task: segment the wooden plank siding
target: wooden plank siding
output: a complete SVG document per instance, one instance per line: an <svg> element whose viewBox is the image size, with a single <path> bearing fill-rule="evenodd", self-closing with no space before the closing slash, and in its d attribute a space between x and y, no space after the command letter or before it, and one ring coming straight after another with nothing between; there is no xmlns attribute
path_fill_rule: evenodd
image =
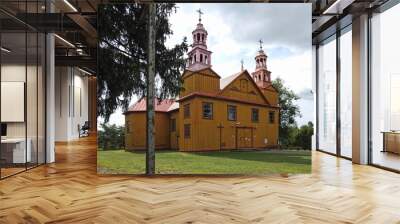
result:
<svg viewBox="0 0 400 224"><path fill-rule="evenodd" d="M208 68L195 72L186 70L183 75L183 86L184 90L180 92L179 109L166 112L156 112L156 149L163 149L167 148L182 151L206 151L231 150L249 148L260 149L277 147L278 143L279 117L278 94L271 86L262 89L257 86L246 70L237 75L220 90L220 78L212 69ZM126 136L126 146L128 150L145 149L145 126L145 113L143 112L126 113L126 123L129 127ZM203 106L206 102L212 105L212 118L203 118ZM236 110L236 121L228 120L228 105L235 106ZM252 109L258 109L258 121L252 121ZM274 122L270 124L269 114L272 110L275 115ZM171 122L175 118L176 127L175 131L171 131ZM190 116L185 116L185 108L188 104Z"/></svg>
<svg viewBox="0 0 400 224"><path fill-rule="evenodd" d="M265 89L261 89L262 92L267 99L270 104L273 105L278 105L279 103L279 95L277 91L271 86Z"/></svg>
<svg viewBox="0 0 400 224"><path fill-rule="evenodd" d="M248 128L252 129L252 144L250 148L267 148L276 147L278 138L279 118L278 119L279 110L275 108L253 106L248 104L234 103L206 98L198 97L182 102L180 110L184 110L182 106L189 103L191 108L191 117L187 119L183 119L183 115L181 112L181 128L180 135L183 136L183 124L191 124L191 137L188 139L180 138L180 151L196 151L223 150L236 149L237 145L236 143L237 139L237 129L244 128ZM213 103L213 119L204 119L202 113L202 106L203 102ZM237 121L229 121L227 109L228 105L236 106L237 114ZM254 123L251 119L251 110L256 107L259 111L259 121ZM275 122L271 124L268 117L269 111L275 111Z"/></svg>
<svg viewBox="0 0 400 224"><path fill-rule="evenodd" d="M214 93L218 93L220 91L220 87L219 82L220 78L212 73L211 71L207 70L206 70L199 73L191 73L185 76L184 75L183 82L184 80L183 86L183 90L180 95L183 97L191 93L196 92Z"/></svg>
<svg viewBox="0 0 400 224"><path fill-rule="evenodd" d="M220 95L245 101L253 103L262 104L266 104L265 99L260 95L262 94L258 88L253 81L252 81L250 76L246 75L243 73L225 88L219 95Z"/></svg>
<svg viewBox="0 0 400 224"><path fill-rule="evenodd" d="M170 124L170 148L174 150L178 150L179 148L179 143L178 143L180 136L184 136L182 135L180 135L179 130L180 132L179 117L179 110L176 110L170 113L170 122L172 122L174 119L175 121L175 131L173 131L171 125L173 124L171 123Z"/></svg>
<svg viewBox="0 0 400 224"><path fill-rule="evenodd" d="M125 144L126 150L146 150L146 112L133 112L125 115L125 124L130 126L125 128ZM170 149L170 118L168 113L160 112L155 112L155 145L156 149Z"/></svg>

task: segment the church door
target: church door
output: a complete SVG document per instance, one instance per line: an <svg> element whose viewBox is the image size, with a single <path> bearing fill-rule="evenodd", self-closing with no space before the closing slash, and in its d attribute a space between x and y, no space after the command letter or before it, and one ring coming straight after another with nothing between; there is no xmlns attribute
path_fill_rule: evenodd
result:
<svg viewBox="0 0 400 224"><path fill-rule="evenodd" d="M251 128L241 127L239 128L238 126L237 131L237 138L236 138L238 142L237 143L237 147L238 149L251 148L252 146L252 132Z"/></svg>

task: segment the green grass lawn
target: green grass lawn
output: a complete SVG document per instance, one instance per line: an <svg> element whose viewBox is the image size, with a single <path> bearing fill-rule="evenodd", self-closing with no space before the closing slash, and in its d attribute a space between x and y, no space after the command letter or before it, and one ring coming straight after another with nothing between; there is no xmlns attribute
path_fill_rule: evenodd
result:
<svg viewBox="0 0 400 224"><path fill-rule="evenodd" d="M276 173L283 174L289 173L293 174L300 173L309 173L311 170L311 155L310 151L272 150L274 151L254 151L232 152L228 151L216 152L202 152L192 153L172 151L156 151L156 173L161 174L252 174L259 175ZM141 174L145 173L145 152L127 152L123 150L98 150L98 173L129 174Z"/></svg>

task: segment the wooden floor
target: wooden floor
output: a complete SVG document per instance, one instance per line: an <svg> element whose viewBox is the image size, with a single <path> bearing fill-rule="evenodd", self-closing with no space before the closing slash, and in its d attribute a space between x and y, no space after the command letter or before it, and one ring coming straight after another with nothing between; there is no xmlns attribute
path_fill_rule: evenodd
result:
<svg viewBox="0 0 400 224"><path fill-rule="evenodd" d="M373 155L373 160L374 164L375 164L393 169L398 170L400 170L400 155L388 152L383 152L376 150Z"/></svg>
<svg viewBox="0 0 400 224"><path fill-rule="evenodd" d="M159 177L153 178L122 176L97 176L96 171L96 147L94 138L88 138L83 141L57 146L57 163L40 167L0 181L0 223L167 223L211 223L215 224L236 223L382 223L400 223L400 175L372 167L353 165L348 161L318 152L313 153L313 173L309 175L254 177Z"/></svg>

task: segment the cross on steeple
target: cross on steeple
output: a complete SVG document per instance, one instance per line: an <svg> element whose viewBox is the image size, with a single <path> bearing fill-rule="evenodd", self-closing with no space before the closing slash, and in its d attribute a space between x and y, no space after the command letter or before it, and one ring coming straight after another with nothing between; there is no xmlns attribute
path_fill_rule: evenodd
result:
<svg viewBox="0 0 400 224"><path fill-rule="evenodd" d="M201 10L200 7L197 11L199 14L199 22L201 22L201 15L204 14Z"/></svg>
<svg viewBox="0 0 400 224"><path fill-rule="evenodd" d="M263 42L260 38L259 42L260 44L260 50L262 50L262 46Z"/></svg>

